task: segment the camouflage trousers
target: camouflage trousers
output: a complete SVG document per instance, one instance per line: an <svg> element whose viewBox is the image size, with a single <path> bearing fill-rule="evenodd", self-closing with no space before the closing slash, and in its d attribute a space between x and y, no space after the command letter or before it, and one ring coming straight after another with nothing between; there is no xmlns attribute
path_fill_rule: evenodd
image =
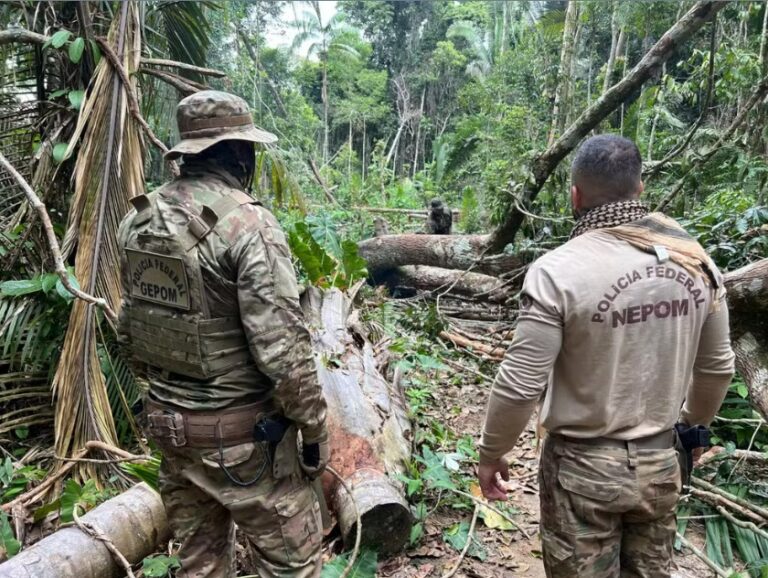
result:
<svg viewBox="0 0 768 578"><path fill-rule="evenodd" d="M321 570L322 525L319 505L309 482L299 471L279 480L274 478L265 443L252 442L222 449L223 460L218 451L188 448L165 448L159 479L160 492L171 528L182 544L179 553L182 569L175 575L179 578L234 578L234 523L242 530L256 551L259 576L266 578L317 578ZM232 482L219 465L220 460L235 479L246 482L262 474L255 483L244 488Z"/></svg>
<svg viewBox="0 0 768 578"><path fill-rule="evenodd" d="M628 448L605 448L567 442L553 434L544 443L539 472L541 515L541 534L546 575L550 578L613 578L617 577L664 578L671 576L676 525L675 512L681 488L679 467L675 449L637 450L633 445Z"/></svg>

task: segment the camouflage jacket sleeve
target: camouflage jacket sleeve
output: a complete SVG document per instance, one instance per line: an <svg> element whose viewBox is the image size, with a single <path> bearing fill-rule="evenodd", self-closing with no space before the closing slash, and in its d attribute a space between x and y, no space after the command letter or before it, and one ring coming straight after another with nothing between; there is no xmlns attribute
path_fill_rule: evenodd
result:
<svg viewBox="0 0 768 578"><path fill-rule="evenodd" d="M297 283L285 237L274 218L269 215L264 226L241 239L231 248L231 256L237 268L237 290L241 318L251 351L259 370L271 379L275 386L275 401L286 417L297 424L308 444L326 440L325 420L326 404L318 378L309 332L304 323L299 301Z"/></svg>

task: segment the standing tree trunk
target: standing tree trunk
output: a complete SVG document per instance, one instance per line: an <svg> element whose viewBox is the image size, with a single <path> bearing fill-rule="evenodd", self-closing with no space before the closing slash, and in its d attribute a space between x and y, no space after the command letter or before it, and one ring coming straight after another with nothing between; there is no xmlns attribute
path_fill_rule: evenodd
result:
<svg viewBox="0 0 768 578"><path fill-rule="evenodd" d="M577 1L571 0L568 4L565 18L558 76L558 81L552 113L552 123L547 146L551 146L564 127L569 89L572 80L570 76L573 56L579 9Z"/></svg>
<svg viewBox="0 0 768 578"><path fill-rule="evenodd" d="M623 27L620 27L618 21L618 2L614 0L611 24L612 36L611 46L607 63L602 92L605 93L610 88L617 54L620 52L620 39L624 35Z"/></svg>
<svg viewBox="0 0 768 578"><path fill-rule="evenodd" d="M323 64L322 69L322 78L321 97L323 105L323 119L324 125L323 148L323 166L328 162L329 154L329 125L328 120L329 104L328 100L329 96L328 91L327 68L327 51L325 51L322 57Z"/></svg>

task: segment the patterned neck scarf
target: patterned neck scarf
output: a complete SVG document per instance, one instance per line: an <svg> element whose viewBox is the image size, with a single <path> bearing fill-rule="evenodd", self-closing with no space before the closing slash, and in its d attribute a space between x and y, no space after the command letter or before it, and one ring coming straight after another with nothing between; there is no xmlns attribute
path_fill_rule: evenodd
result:
<svg viewBox="0 0 768 578"><path fill-rule="evenodd" d="M649 210L644 204L637 200L627 200L601 205L590 210L579 218L570 235L570 240L588 231L618 226L641 219L649 214Z"/></svg>

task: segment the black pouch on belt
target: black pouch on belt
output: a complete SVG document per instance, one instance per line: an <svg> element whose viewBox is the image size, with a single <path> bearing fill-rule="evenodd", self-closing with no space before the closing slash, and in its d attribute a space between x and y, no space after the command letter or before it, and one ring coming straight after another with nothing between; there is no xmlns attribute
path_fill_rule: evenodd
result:
<svg viewBox="0 0 768 578"><path fill-rule="evenodd" d="M676 438L675 447L678 453L678 461L680 465L682 482L684 486L690 485L690 480L693 468L693 460L692 451L697 448L709 447L710 443L710 430L706 427L701 425L691 426L679 423L675 425Z"/></svg>

